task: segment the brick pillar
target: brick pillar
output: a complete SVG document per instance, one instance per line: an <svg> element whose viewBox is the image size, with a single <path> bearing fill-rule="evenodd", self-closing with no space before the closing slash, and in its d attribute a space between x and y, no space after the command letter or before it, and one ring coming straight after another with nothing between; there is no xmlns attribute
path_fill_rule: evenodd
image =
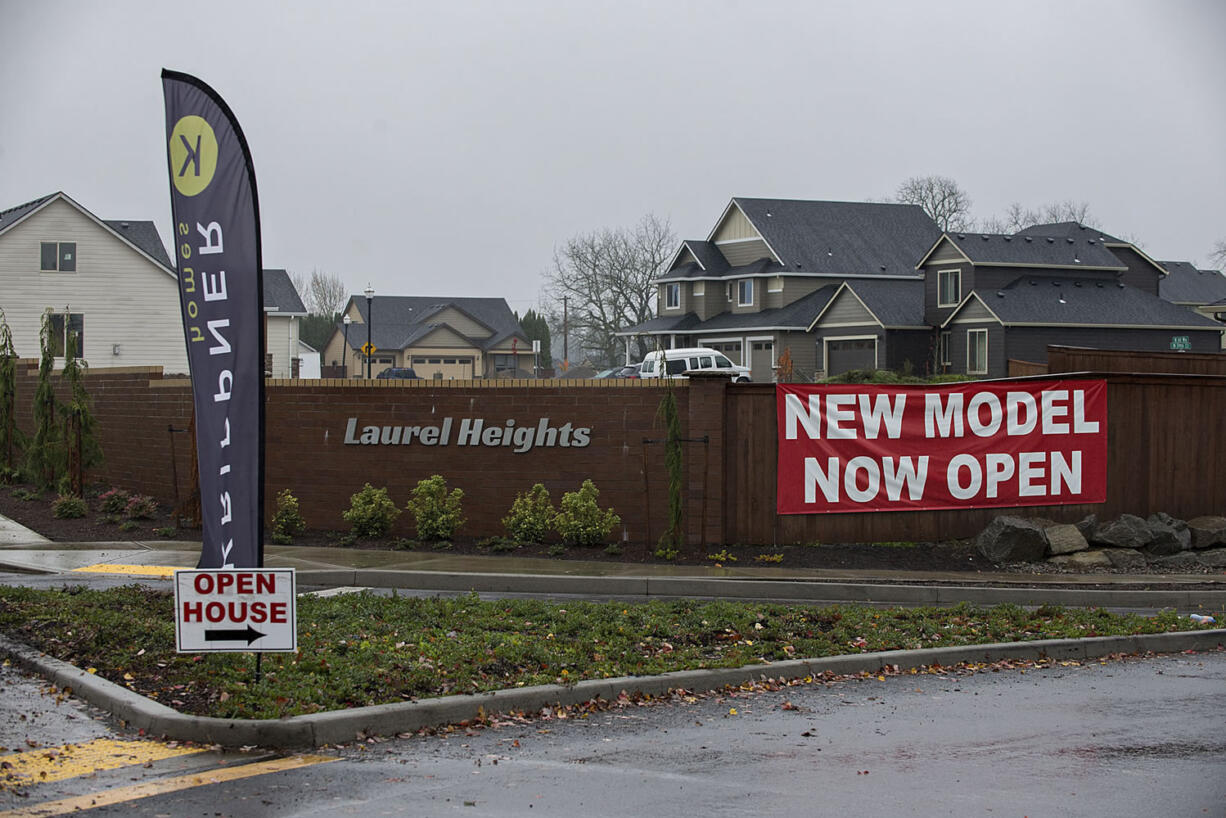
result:
<svg viewBox="0 0 1226 818"><path fill-rule="evenodd" d="M686 488L686 533L688 542L699 545L721 545L725 543L725 497L726 493L724 459L725 394L730 382L726 376L704 377L692 377L687 392L686 437L692 439L707 437L708 443L687 443L686 448L688 478Z"/></svg>

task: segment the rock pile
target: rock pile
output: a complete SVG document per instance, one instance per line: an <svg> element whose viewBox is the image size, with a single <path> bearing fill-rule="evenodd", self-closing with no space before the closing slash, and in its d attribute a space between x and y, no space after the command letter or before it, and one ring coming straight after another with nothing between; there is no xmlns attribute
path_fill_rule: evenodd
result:
<svg viewBox="0 0 1226 818"><path fill-rule="evenodd" d="M998 517L975 538L978 550L995 564L1045 561L1070 568L1175 571L1194 571L1226 567L1226 516L1205 516L1185 521L1160 512L1145 519L1128 514L1101 524L1094 514L1075 524L1061 524L1047 520L1005 516Z"/></svg>

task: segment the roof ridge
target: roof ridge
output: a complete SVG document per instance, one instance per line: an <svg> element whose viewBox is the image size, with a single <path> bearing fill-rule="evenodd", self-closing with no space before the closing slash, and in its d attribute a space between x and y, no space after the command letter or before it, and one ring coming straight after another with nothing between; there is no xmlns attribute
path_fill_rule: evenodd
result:
<svg viewBox="0 0 1226 818"><path fill-rule="evenodd" d="M42 203L62 192L58 191L37 198L28 202L13 206L4 210L0 210L0 217L4 216L22 209L30 207Z"/></svg>

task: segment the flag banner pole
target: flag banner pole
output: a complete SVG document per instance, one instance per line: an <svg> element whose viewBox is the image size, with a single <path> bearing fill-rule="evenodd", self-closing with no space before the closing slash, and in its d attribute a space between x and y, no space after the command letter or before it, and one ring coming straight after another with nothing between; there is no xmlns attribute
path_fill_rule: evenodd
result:
<svg viewBox="0 0 1226 818"><path fill-rule="evenodd" d="M250 150L237 120L222 98L202 80L176 71L162 70L173 225L173 245L195 412L203 529L199 568L242 568L263 567L264 461L264 363L265 333L258 200Z"/></svg>

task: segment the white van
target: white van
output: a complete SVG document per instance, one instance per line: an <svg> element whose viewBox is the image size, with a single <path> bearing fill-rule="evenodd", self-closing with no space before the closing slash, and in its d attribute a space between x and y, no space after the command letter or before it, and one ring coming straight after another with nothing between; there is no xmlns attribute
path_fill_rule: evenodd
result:
<svg viewBox="0 0 1226 818"><path fill-rule="evenodd" d="M713 349L700 347L659 350L648 353L640 367L640 378L686 378L689 372L697 371L725 373L735 382L746 383L751 381L750 370L746 367L735 364L722 353Z"/></svg>

